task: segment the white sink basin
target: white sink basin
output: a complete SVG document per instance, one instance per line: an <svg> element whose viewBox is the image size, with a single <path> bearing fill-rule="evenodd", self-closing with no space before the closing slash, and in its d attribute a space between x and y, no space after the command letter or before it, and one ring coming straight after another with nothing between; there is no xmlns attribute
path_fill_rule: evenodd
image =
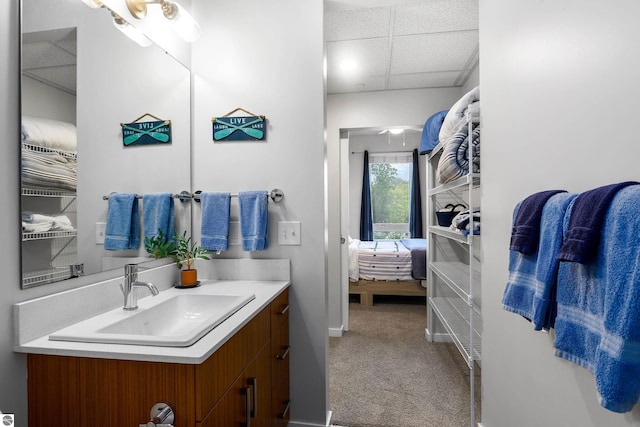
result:
<svg viewBox="0 0 640 427"><path fill-rule="evenodd" d="M147 308L140 307L137 311L129 312L120 308L65 328L50 335L49 340L102 343L181 347L190 346L245 305L255 298L255 295L222 295L186 294L172 297Z"/></svg>

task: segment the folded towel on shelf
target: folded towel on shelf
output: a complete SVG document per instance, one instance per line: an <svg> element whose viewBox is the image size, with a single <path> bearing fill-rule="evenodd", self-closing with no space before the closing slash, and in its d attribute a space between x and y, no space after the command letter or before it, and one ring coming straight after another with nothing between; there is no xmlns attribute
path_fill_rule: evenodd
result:
<svg viewBox="0 0 640 427"><path fill-rule="evenodd" d="M228 239L230 212L230 193L226 192L201 192L200 197L202 210L201 221L201 246L205 249L212 251L224 251L228 249Z"/></svg>
<svg viewBox="0 0 640 427"><path fill-rule="evenodd" d="M444 110L434 114L428 118L424 125L419 146L419 154L428 154L439 144L439 134L444 120L449 110Z"/></svg>
<svg viewBox="0 0 640 427"><path fill-rule="evenodd" d="M268 196L266 191L249 191L245 192L240 192L238 196L239 201L243 251L264 250L268 248Z"/></svg>
<svg viewBox="0 0 640 427"><path fill-rule="evenodd" d="M566 192L565 190L547 190L530 195L521 202L518 213L513 222L510 246L510 250L528 254L532 254L537 250L541 224L541 220L543 208L549 199L556 194Z"/></svg>
<svg viewBox="0 0 640 427"><path fill-rule="evenodd" d="M22 213L22 230L25 232L38 232L61 231L73 231L74 229L70 219L65 215L50 215L34 213L26 211Z"/></svg>
<svg viewBox="0 0 640 427"><path fill-rule="evenodd" d="M22 116L22 122L21 133L22 141L45 147L75 152L77 148L76 126L70 123L55 120L26 116Z"/></svg>
<svg viewBox="0 0 640 427"><path fill-rule="evenodd" d="M632 410L640 395L640 267L640 190L640 186L630 186L619 190L612 200L602 226L602 232L593 263L560 262L557 287L557 315L555 325L555 354L590 370L594 375L600 404L605 408L615 412L627 412ZM575 204L569 207L563 223L563 232L567 232L577 205L577 198Z"/></svg>
<svg viewBox="0 0 640 427"><path fill-rule="evenodd" d="M460 231L464 236L468 235L473 228L473 235L480 235L480 210L474 210L473 215L473 221L471 224L469 210L467 209L457 214L452 220L452 222L449 228L454 231Z"/></svg>
<svg viewBox="0 0 640 427"><path fill-rule="evenodd" d="M503 308L508 311L521 315L532 323L534 330L548 330L554 326L556 307L555 295L559 263L557 255L562 243L563 220L568 207L578 195L561 192L550 196L541 208L536 241L536 246L532 252L523 252L511 248L509 255L509 276L502 300ZM513 221L515 224L528 198L516 204L513 216Z"/></svg>
<svg viewBox="0 0 640 427"><path fill-rule="evenodd" d="M108 204L107 221L105 233L104 250L118 250L137 249L140 243L138 209L138 202L136 194L124 193L114 193L109 196Z"/></svg>
<svg viewBox="0 0 640 427"><path fill-rule="evenodd" d="M563 245L558 255L561 260L583 263L590 263L596 258L599 242L602 234L601 229L611 201L620 190L628 186L640 183L633 181L628 181L597 188L580 194L575 202Z"/></svg>
<svg viewBox="0 0 640 427"><path fill-rule="evenodd" d="M143 233L145 238L153 238L158 236L161 230L165 242L172 240L174 233L174 200L171 193L149 193L143 195Z"/></svg>

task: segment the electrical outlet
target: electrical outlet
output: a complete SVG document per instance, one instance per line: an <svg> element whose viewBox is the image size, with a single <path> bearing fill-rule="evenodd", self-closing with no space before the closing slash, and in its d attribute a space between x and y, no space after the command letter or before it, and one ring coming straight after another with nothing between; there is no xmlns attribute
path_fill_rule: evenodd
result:
<svg viewBox="0 0 640 427"><path fill-rule="evenodd" d="M97 222L96 225L96 244L99 245L104 244L106 231L106 222Z"/></svg>
<svg viewBox="0 0 640 427"><path fill-rule="evenodd" d="M301 221L278 221L278 245L301 245Z"/></svg>

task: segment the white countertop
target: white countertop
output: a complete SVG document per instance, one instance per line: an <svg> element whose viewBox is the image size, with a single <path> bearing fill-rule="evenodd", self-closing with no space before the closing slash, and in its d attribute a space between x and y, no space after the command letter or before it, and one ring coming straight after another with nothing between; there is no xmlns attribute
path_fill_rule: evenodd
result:
<svg viewBox="0 0 640 427"><path fill-rule="evenodd" d="M203 362L272 301L284 290L290 285L290 281L280 280L267 281L247 280L204 280L201 286L190 289L181 289L171 288L161 292L162 299L177 295L189 293L194 294L209 294L230 293L255 294L255 299L247 304L192 345L188 347L163 347L157 346L91 343L49 340L47 335L14 346L14 351L24 353L132 360L192 364L199 364ZM139 298L138 304L141 308L155 304L154 297Z"/></svg>

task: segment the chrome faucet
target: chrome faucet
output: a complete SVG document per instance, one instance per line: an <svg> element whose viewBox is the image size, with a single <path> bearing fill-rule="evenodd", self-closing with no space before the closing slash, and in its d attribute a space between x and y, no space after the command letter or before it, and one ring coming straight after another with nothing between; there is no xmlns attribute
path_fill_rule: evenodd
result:
<svg viewBox="0 0 640 427"><path fill-rule="evenodd" d="M123 310L135 310L138 308L137 303L137 297L136 288L141 287L146 287L154 297L160 293L154 284L146 282L138 282L138 264L126 264L124 267L125 272L124 277L124 284L119 284L124 296L124 303Z"/></svg>

